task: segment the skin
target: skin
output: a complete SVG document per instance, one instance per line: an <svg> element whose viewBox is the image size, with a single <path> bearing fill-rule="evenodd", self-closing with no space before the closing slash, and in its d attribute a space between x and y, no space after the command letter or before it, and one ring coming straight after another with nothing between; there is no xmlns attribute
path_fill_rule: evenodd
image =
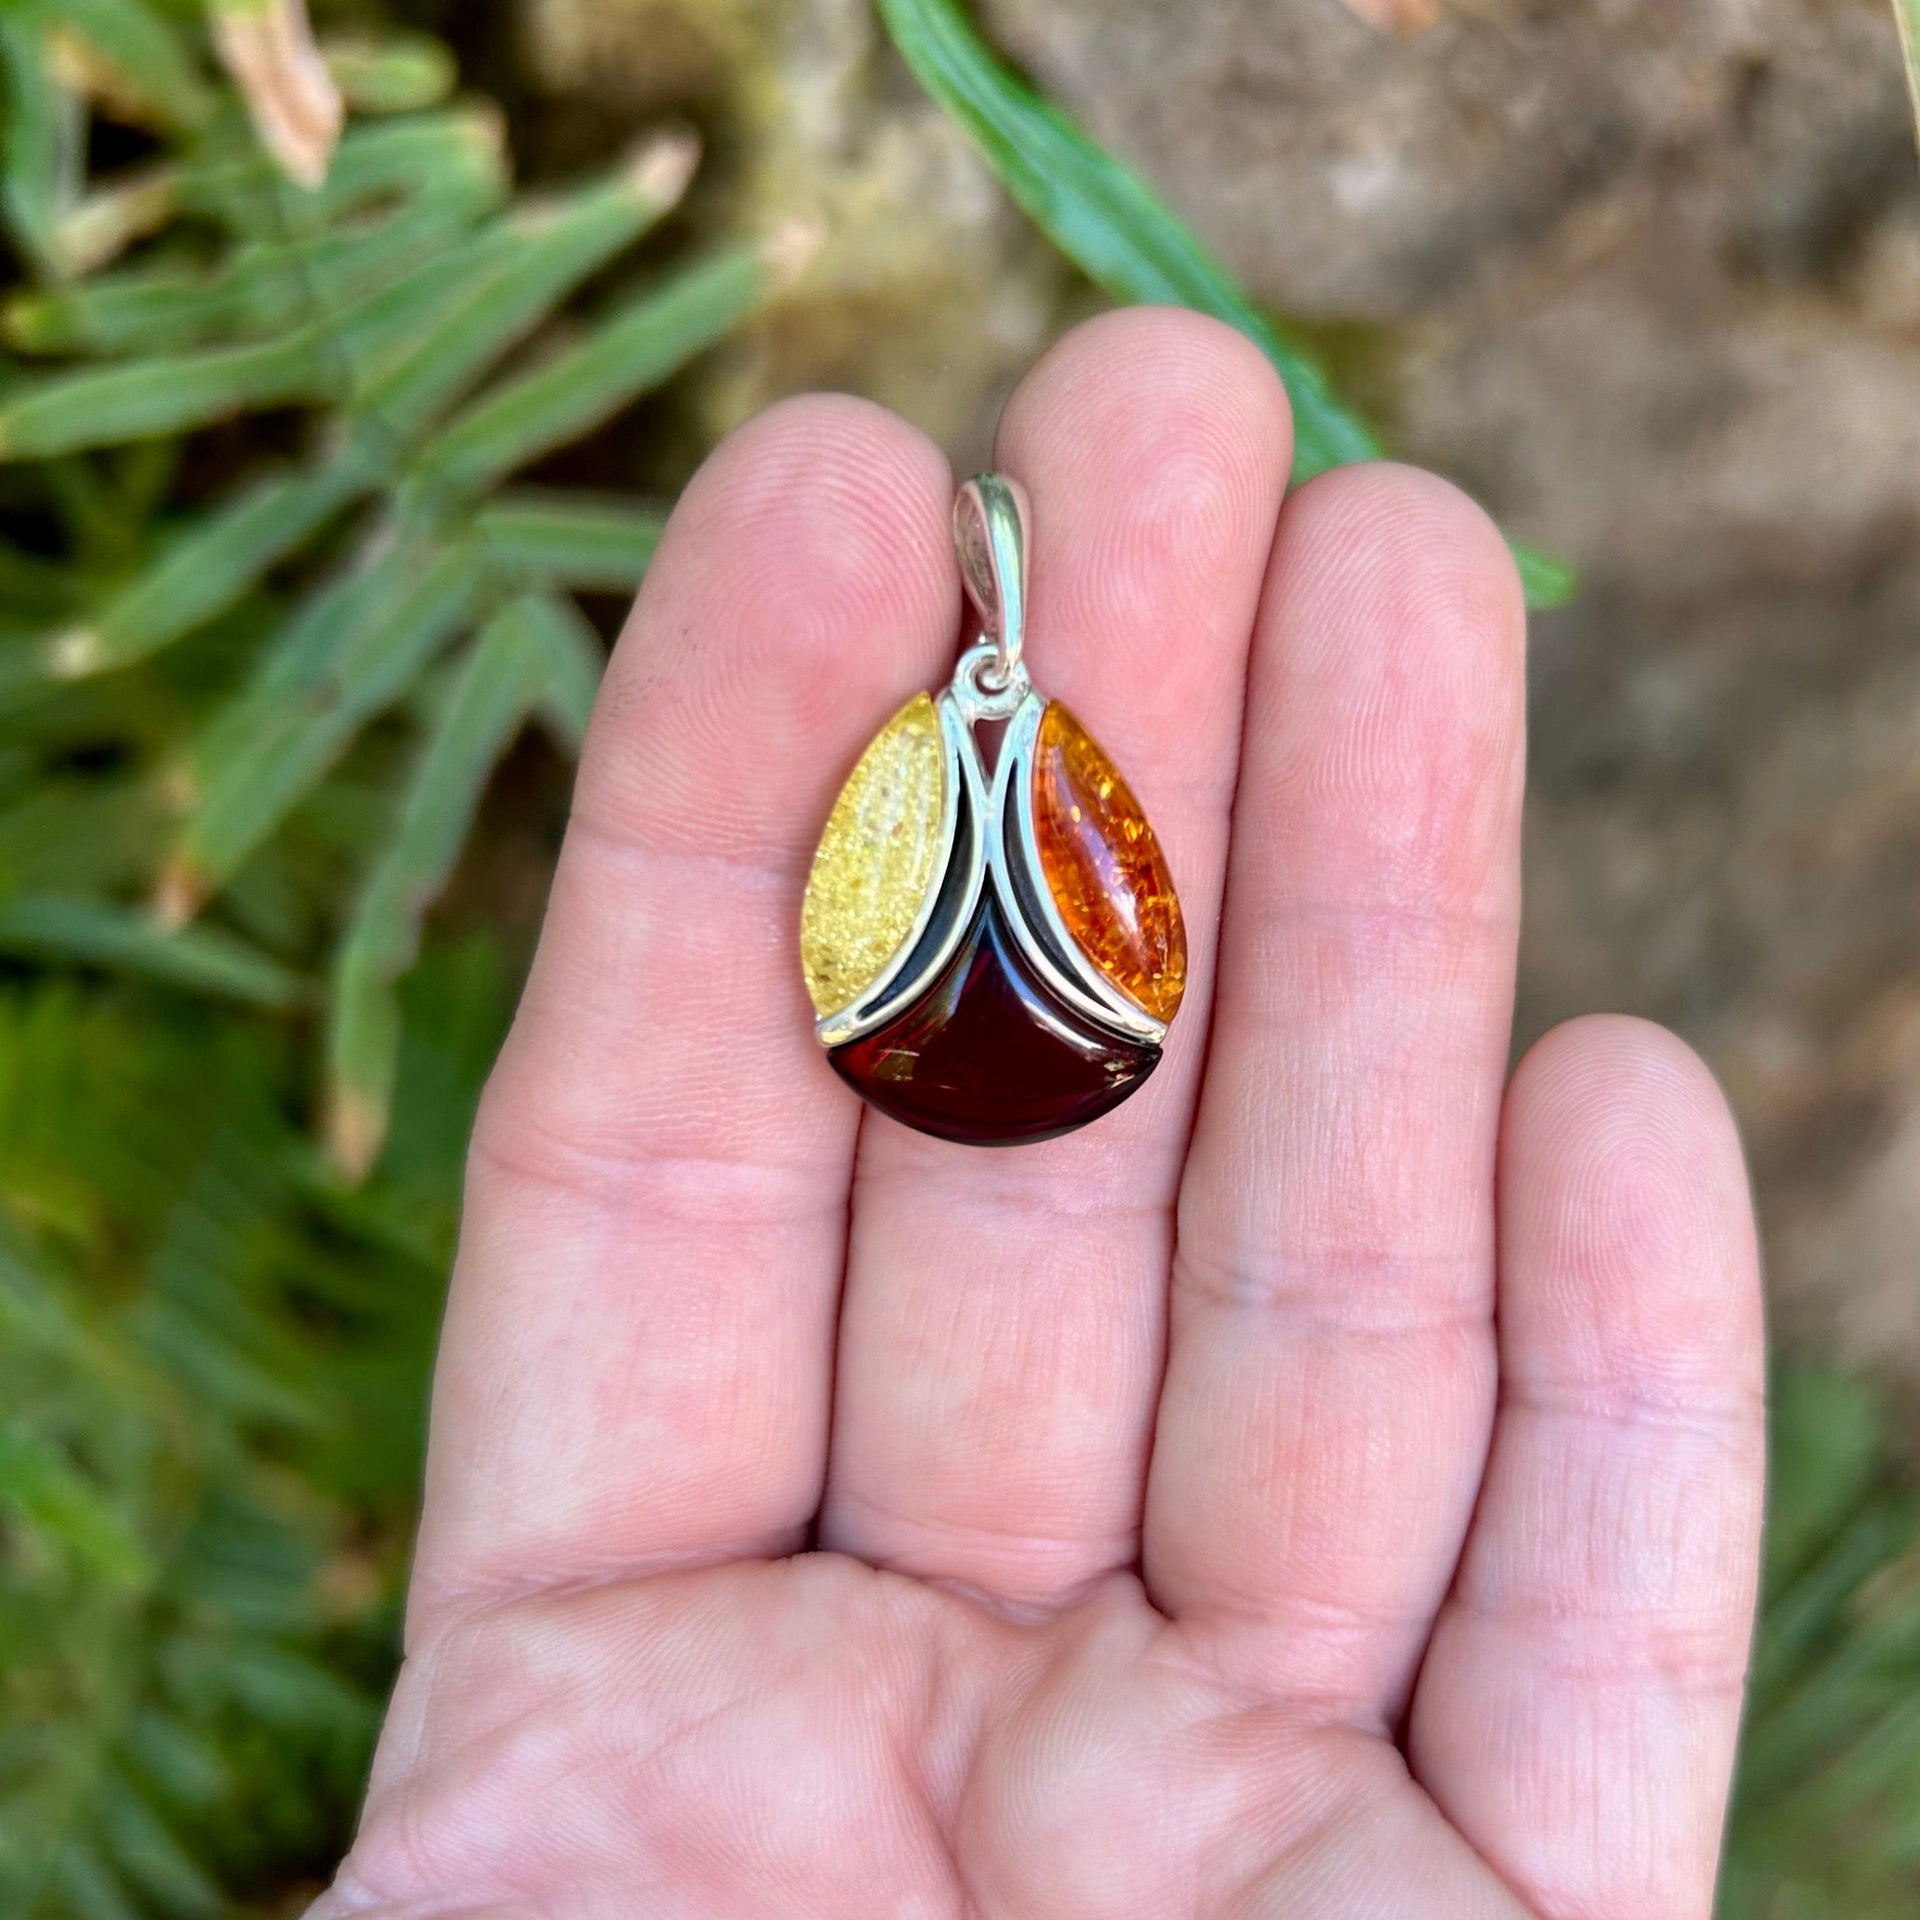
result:
<svg viewBox="0 0 1920 1920"><path fill-rule="evenodd" d="M1707 1920L1750 1637L1763 1473L1761 1316L1753 1226L1737 1134L1711 1076L1676 1038L1635 1020L1590 1017L1549 1033L1507 1078L1519 897L1525 622L1507 550L1481 511L1438 479L1391 465L1341 470L1284 496L1291 428L1277 379L1239 336L1191 314L1132 310L1078 328L1031 372L1007 406L996 456L1037 502L1029 661L1111 752L1155 822L1184 899L1194 972L1162 1069L1137 1100L1078 1136L998 1155L935 1143L861 1111L815 1047L794 934L811 849L840 780L888 713L951 670L962 601L946 528L953 480L936 447L885 411L837 396L779 405L721 446L684 496L608 673L531 983L481 1109L440 1367L406 1657L354 1850L313 1916L951 1920Z"/></svg>

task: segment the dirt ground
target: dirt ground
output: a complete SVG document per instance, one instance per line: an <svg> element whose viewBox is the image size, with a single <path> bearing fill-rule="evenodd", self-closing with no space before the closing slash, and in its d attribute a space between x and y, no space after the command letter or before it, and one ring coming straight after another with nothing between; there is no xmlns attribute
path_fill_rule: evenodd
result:
<svg viewBox="0 0 1920 1920"><path fill-rule="evenodd" d="M1886 0L1443 0L1431 31L1397 39L1365 26L1335 0L994 0L984 17L999 42L1162 190L1273 308L1309 322L1404 453L1461 479L1518 532L1576 558L1586 582L1576 606L1537 621L1520 1042L1567 1013L1610 1005L1669 1021L1703 1049L1727 1082L1747 1130L1762 1206L1778 1329L1790 1342L1894 1377L1920 1407L1920 185ZM524 74L549 102L619 121L688 110L717 136L716 172L754 205L821 216L830 239L797 306L721 367L704 401L715 426L779 391L818 382L871 391L975 459L1010 378L1086 301L878 43L865 0L521 0L516 43Z"/></svg>

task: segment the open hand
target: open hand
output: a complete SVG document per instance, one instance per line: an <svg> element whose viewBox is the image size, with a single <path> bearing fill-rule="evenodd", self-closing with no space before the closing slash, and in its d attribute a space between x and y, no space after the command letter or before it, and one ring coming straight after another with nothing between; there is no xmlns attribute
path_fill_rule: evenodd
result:
<svg viewBox="0 0 1920 1920"><path fill-rule="evenodd" d="M1187 910L1193 985L1157 1078L1118 1114L1062 1142L997 1153L939 1144L862 1113L815 1046L794 932L809 855L838 784L881 721L952 667L962 602L947 529L952 477L931 443L873 405L823 396L780 405L723 445L685 494L608 674L532 980L480 1114L440 1371L406 1658L357 1844L316 1916L678 1920L1517 1920L1706 1920L1750 1635L1762 1471L1761 1331L1753 1229L1735 1131L1710 1076L1673 1037L1627 1019L1584 1019L1548 1035L1506 1083L1519 899L1524 623L1512 564L1485 516L1442 482L1392 466L1329 473L1287 498L1289 414L1275 375L1240 337L1191 314L1133 310L1079 328L1017 390L995 455L1036 503L1029 660L1112 753L1156 826Z"/></svg>

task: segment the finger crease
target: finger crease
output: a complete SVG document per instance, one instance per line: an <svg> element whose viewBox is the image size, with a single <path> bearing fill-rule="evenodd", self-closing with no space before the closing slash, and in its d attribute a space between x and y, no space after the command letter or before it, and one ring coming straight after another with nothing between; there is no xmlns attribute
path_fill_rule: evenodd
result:
<svg viewBox="0 0 1920 1920"><path fill-rule="evenodd" d="M1417 1258L1388 1253L1336 1255L1315 1259L1244 1252L1198 1251L1185 1246L1175 1251L1175 1301L1230 1312L1250 1311L1307 1326L1309 1330L1342 1336L1392 1338L1481 1332L1493 1322L1493 1291L1485 1256Z"/></svg>
<svg viewBox="0 0 1920 1920"><path fill-rule="evenodd" d="M567 835L615 859L649 868L658 866L716 874L737 888L742 885L754 891L789 891L804 879L811 851L801 848L782 861L704 848L682 848L665 845L648 837L636 824L615 825L613 815L604 816L577 802L568 824Z"/></svg>
<svg viewBox="0 0 1920 1920"><path fill-rule="evenodd" d="M1757 1386L1728 1395L1723 1387L1706 1397L1692 1395L1678 1385L1665 1394L1643 1379L1615 1386L1593 1381L1520 1380L1507 1373L1502 1382L1499 1412L1550 1421L1597 1425L1716 1440L1748 1441L1765 1428L1765 1390Z"/></svg>
<svg viewBox="0 0 1920 1920"><path fill-rule="evenodd" d="M513 1126L477 1128L470 1150L471 1162L602 1207L629 1206L639 1197L691 1214L714 1213L735 1224L773 1224L845 1211L845 1196L837 1189L826 1193L821 1170L815 1165L737 1159L722 1155L667 1155L654 1150L596 1146L565 1136L523 1112Z"/></svg>

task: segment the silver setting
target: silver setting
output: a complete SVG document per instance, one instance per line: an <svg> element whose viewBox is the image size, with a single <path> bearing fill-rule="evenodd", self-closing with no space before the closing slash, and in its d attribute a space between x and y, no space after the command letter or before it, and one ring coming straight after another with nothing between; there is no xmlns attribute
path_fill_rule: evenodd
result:
<svg viewBox="0 0 1920 1920"><path fill-rule="evenodd" d="M990 663L991 649L973 648L963 656L952 683L935 699L947 755L946 800L939 867L913 928L880 976L849 1006L816 1022L817 1037L825 1047L838 1046L883 1026L921 997L949 965L977 915L985 888L991 882L1017 951L1040 983L1067 1009L1103 1031L1155 1046L1163 1043L1169 1027L1131 1001L1090 961L1061 918L1041 864L1033 801L1034 748L1047 701L1019 670L1015 687L983 694L978 684L981 667ZM973 726L980 720L1008 722L992 779L988 778Z"/></svg>
<svg viewBox="0 0 1920 1920"><path fill-rule="evenodd" d="M1024 489L1008 476L987 472L968 481L956 495L953 519L955 546L967 590L980 616L983 634L995 647L994 667L981 681L987 692L1007 691L1020 671L1028 593L1031 507Z"/></svg>
<svg viewBox="0 0 1920 1920"><path fill-rule="evenodd" d="M815 1022L819 1043L832 1048L884 1025L931 986L953 956L972 921L984 887L987 789L969 719L947 690L935 700L946 754L946 776L940 853L933 878L912 929L878 977L848 1006ZM955 849L964 821L969 837L964 868L955 873Z"/></svg>
<svg viewBox="0 0 1920 1920"><path fill-rule="evenodd" d="M1059 913L1040 858L1033 797L1033 760L1039 725L1048 701L1031 691L1007 729L996 770L988 842L988 867L1016 944L1043 984L1084 1018L1123 1037L1157 1046L1163 1042L1169 1026L1134 1003L1088 958Z"/></svg>
<svg viewBox="0 0 1920 1920"><path fill-rule="evenodd" d="M947 758L941 858L913 928L877 979L850 1006L817 1020L817 1038L830 1049L872 1032L915 1003L948 967L975 919L990 881L1018 952L1039 982L1068 1010L1101 1031L1147 1045L1162 1045L1169 1026L1137 1006L1089 960L1059 914L1041 862L1034 813L1033 768L1038 729L1048 701L1034 689L1023 661L1030 511L1024 490L1005 476L987 473L967 483L955 500L954 533L963 576L982 621L983 637L961 654L950 683L935 699ZM990 778L975 730L983 722L1006 724ZM1048 1015L1062 1037L1077 1039L1069 1025Z"/></svg>
<svg viewBox="0 0 1920 1920"><path fill-rule="evenodd" d="M979 763L979 753L971 738L971 728L980 721L1011 720L1034 692L1025 666L1017 661L1001 675L997 643L986 639L963 652L949 686L937 698L937 705L952 707L967 730L975 762Z"/></svg>

